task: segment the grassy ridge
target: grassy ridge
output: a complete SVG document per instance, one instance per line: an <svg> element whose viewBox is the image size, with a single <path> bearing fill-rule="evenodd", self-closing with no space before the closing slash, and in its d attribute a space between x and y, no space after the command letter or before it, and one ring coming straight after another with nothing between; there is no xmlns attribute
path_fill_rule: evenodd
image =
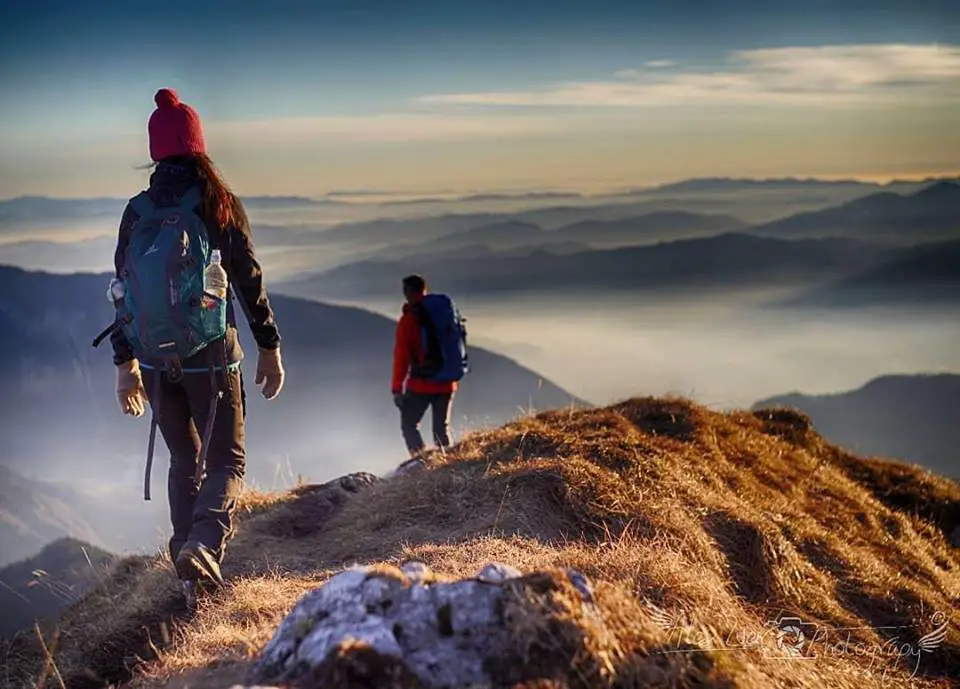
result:
<svg viewBox="0 0 960 689"><path fill-rule="evenodd" d="M64 615L52 659L68 687L124 682L143 687L227 686L243 680L253 658L300 596L352 563L398 564L414 558L449 577L469 575L491 559L506 562L530 574L524 622L516 622L517 644L530 652L516 656L521 687L723 686L948 687L960 673L960 553L946 538L960 522L960 486L954 482L903 464L852 457L820 439L804 415L786 410L716 413L682 400L644 398L600 409L548 412L466 438L448 455L435 457L428 471L379 482L365 476L274 494L245 494L238 533L227 553L229 586L189 614L183 608L169 561L131 557L117 564L109 580ZM573 566L592 579L603 624L573 616L551 572ZM4 650L7 675L1 686L29 686L42 671L45 653L25 637ZM48 670L46 683L57 687L57 677ZM789 656L793 647L808 660Z"/></svg>

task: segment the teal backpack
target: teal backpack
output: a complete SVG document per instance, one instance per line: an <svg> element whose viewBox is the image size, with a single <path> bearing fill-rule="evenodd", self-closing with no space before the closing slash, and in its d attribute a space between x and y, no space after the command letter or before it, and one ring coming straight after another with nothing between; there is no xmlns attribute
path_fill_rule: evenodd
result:
<svg viewBox="0 0 960 689"><path fill-rule="evenodd" d="M185 194L178 206L168 207L156 206L145 191L130 200L131 206L140 216L131 232L120 277L125 294L117 304L117 322L142 364L176 370L181 362L226 334L226 300L204 293L204 272L210 262L211 248L206 226L195 210L201 199L198 189L194 188Z"/></svg>
<svg viewBox="0 0 960 689"><path fill-rule="evenodd" d="M123 296L115 301L116 320L93 341L94 348L113 330L121 329L143 367L165 370L170 382L177 382L185 372L181 362L206 348L211 386L211 398L197 466L197 481L201 479L218 401L224 392L217 375L218 368L226 374L226 346L208 346L226 335L226 313L229 296L222 298L204 291L204 272L210 263L212 252L206 225L195 211L201 200L199 190L193 187L182 198L177 206L156 206L145 191L131 199L130 204L139 216L131 231L119 277L123 288ZM157 428L161 375L156 375L152 397L152 416L143 497L150 501L150 476Z"/></svg>

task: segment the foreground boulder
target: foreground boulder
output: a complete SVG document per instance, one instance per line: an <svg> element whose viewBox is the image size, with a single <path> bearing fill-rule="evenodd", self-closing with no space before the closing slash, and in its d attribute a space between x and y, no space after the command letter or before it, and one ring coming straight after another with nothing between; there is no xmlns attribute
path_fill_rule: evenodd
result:
<svg viewBox="0 0 960 689"><path fill-rule="evenodd" d="M475 577L458 580L442 580L421 563L409 563L400 568L382 565L350 568L303 597L279 627L251 671L250 684L283 684L289 686L345 686L355 682L370 682L373 687L447 687L506 685L531 679L556 677L569 671L576 657L591 657L593 668L578 668L589 676L608 669L596 653L598 637L604 636L603 623L594 607L590 583L577 571L546 572L525 576L510 566L495 563L486 565Z"/></svg>

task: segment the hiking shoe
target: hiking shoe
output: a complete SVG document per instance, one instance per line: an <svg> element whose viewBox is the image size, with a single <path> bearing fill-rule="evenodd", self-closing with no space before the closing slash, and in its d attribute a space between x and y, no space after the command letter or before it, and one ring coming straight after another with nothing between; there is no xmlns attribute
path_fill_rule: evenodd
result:
<svg viewBox="0 0 960 689"><path fill-rule="evenodd" d="M220 569L219 564L211 551L200 542L190 541L181 548L175 563L175 567L179 578L184 581L190 581L200 583L210 582L218 586L225 585Z"/></svg>
<svg viewBox="0 0 960 689"><path fill-rule="evenodd" d="M197 579L195 580L181 580L181 587L187 609L193 611L197 610L198 601L201 597L214 591L218 588L216 583L209 579L201 580Z"/></svg>

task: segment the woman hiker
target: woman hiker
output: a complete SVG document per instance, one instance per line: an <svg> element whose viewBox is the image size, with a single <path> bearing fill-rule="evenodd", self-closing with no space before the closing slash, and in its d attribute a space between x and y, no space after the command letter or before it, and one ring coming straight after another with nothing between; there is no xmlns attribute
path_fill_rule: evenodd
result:
<svg viewBox="0 0 960 689"><path fill-rule="evenodd" d="M232 302L227 299L225 321L218 321L217 340L181 362L174 373L139 353L119 327L111 336L117 375L117 392L122 413L141 417L148 399L169 454L168 496L173 532L168 544L170 556L189 593L198 582L224 583L220 571L226 543L232 535L234 511L245 473L245 390L239 365L242 357ZM232 193L206 153L200 117L170 89L160 89L155 96L156 108L148 122L149 146L154 166L145 195L130 200L122 216L115 253L116 279L127 277L131 291L147 289L124 269L132 233L146 202L148 210L171 207L191 208L206 229L210 248L219 250L229 287L243 307L259 350L255 382L267 400L277 397L285 378L279 348L280 338L252 241L250 226L242 202ZM204 465L197 469L204 432L208 434ZM136 257L138 262L158 246L160 239ZM219 400L212 381L215 375L221 382ZM214 408L213 421L209 429L206 422ZM210 357L214 347L221 358Z"/></svg>

